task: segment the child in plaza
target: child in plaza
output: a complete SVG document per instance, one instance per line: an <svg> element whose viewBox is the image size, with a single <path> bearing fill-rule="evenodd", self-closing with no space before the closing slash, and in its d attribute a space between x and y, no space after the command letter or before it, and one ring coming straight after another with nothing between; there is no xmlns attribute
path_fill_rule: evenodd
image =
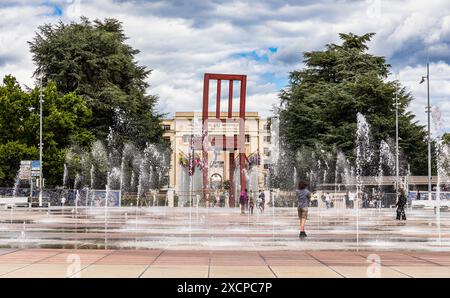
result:
<svg viewBox="0 0 450 298"><path fill-rule="evenodd" d="M396 219L399 220L406 220L405 207L407 203L407 199L405 193L406 192L402 189L400 192L400 194L398 200L396 204L397 208L396 213L397 211L397 215Z"/></svg>
<svg viewBox="0 0 450 298"><path fill-rule="evenodd" d="M298 215L300 223L300 232L299 237L302 239L306 237L305 229L306 219L307 221L308 210L309 204L310 206L311 193L307 188L308 184L304 181L300 181L298 184L298 190L296 191L296 195L298 203Z"/></svg>

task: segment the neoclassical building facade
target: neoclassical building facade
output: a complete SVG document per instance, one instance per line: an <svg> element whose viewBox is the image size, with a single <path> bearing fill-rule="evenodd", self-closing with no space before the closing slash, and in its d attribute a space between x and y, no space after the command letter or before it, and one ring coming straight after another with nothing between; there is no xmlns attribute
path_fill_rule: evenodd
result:
<svg viewBox="0 0 450 298"><path fill-rule="evenodd" d="M201 135L201 112L176 112L173 118L163 120L162 124L164 132L163 136L171 145L172 150L171 161L171 166L168 179L169 183L168 188L177 191L181 191L186 189L186 165L191 146L191 136ZM252 163L253 172L257 173L252 186L253 189L260 188L264 188L266 179L268 165L271 163L271 156L272 136L270 128L270 118L263 118L256 112L246 112L245 121L245 152L249 163ZM208 188L222 188L225 181L230 181L229 160L229 154L225 151L209 151L208 156L208 162L209 166L208 173L210 186L209 184ZM200 159L202 152L196 149L195 154ZM196 183L193 187L193 191L198 191L200 186ZM239 118L239 114L234 111L233 116L234 120ZM227 113L221 113L221 119L227 119ZM232 131L233 127L229 126L228 132ZM211 118L216 114L211 112ZM200 166L196 171L201 172Z"/></svg>

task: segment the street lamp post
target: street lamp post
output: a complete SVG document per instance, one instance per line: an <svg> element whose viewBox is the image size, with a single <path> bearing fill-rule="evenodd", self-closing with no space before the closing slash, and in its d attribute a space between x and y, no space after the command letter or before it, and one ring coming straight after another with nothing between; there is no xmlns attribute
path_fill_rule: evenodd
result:
<svg viewBox="0 0 450 298"><path fill-rule="evenodd" d="M42 207L42 200L43 180L43 162L42 164L43 148L42 132L43 122L43 92L42 87L43 89L42 82L42 78L41 76L40 83L40 94L39 98L40 110L40 119L39 140L39 159L40 163L39 182L39 207Z"/></svg>
<svg viewBox="0 0 450 298"><path fill-rule="evenodd" d="M399 192L398 194L399 186L399 112L398 93L397 84L395 87L395 98L396 118L396 198L398 202L398 198Z"/></svg>
<svg viewBox="0 0 450 298"><path fill-rule="evenodd" d="M430 79L429 72L429 63L427 63L427 74L426 76L422 76L422 79L420 83L421 85L426 79L427 83L427 107L428 135L428 139L427 137L428 145L428 200L432 200L432 188L431 183L432 183L431 162L431 134L430 115L431 111L430 100L430 90L429 83Z"/></svg>

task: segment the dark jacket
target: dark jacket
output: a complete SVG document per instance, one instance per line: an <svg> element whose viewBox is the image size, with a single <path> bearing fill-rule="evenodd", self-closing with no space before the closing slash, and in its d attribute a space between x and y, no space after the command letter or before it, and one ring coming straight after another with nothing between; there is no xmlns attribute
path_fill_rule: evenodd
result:
<svg viewBox="0 0 450 298"><path fill-rule="evenodd" d="M407 199L405 195L400 195L396 204L397 207L401 209L403 209L406 205L407 203Z"/></svg>

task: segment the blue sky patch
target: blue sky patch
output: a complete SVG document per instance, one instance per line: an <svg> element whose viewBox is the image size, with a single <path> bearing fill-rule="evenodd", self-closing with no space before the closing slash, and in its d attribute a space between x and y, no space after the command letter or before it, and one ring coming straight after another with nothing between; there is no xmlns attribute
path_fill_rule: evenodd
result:
<svg viewBox="0 0 450 298"><path fill-rule="evenodd" d="M255 50L246 52L240 52L232 55L233 58L244 58L254 60L260 62L269 62L269 54L272 54L277 52L278 48L274 47L272 47L259 51Z"/></svg>
<svg viewBox="0 0 450 298"><path fill-rule="evenodd" d="M233 57L238 58L244 58L254 60L260 62L268 62L268 55L266 54L258 54L256 50L253 51L237 53L233 55Z"/></svg>
<svg viewBox="0 0 450 298"><path fill-rule="evenodd" d="M285 88L288 83L288 79L286 74L286 76L280 76L280 75L273 72L269 72L262 74L262 76L261 76L264 82L269 82L275 84L276 88L279 90L283 88Z"/></svg>
<svg viewBox="0 0 450 298"><path fill-rule="evenodd" d="M63 12L62 8L56 5L53 6L53 11L52 15L55 16L60 16L64 13Z"/></svg>

